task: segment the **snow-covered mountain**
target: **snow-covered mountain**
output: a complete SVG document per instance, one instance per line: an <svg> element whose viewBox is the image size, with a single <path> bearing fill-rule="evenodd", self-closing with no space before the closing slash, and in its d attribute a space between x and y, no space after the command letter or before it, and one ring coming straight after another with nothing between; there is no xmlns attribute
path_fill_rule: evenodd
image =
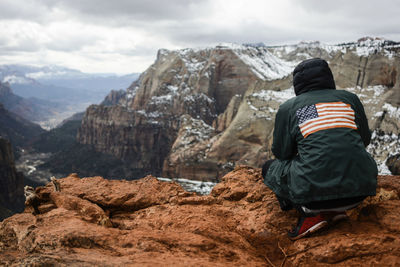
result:
<svg viewBox="0 0 400 267"><path fill-rule="evenodd" d="M333 72L338 90L354 91L364 104L371 128L374 132L372 143L368 148L378 162L381 173L388 173L387 158L400 154L400 119L399 115L400 101L400 43L376 38L363 38L355 42L334 45L317 42L303 42L298 44L281 46L221 44L215 47L196 49L160 50L155 61L126 92L116 105L109 107L91 106L87 111L78 134L78 141L82 144L93 145L97 150L114 155L118 158L126 160L144 173L152 172L167 177L179 177L214 180L237 165L243 164L260 167L264 161L272 156L270 149L275 116L280 104L294 95L291 74L295 66L304 59L319 57L328 61Z"/></svg>
<svg viewBox="0 0 400 267"><path fill-rule="evenodd" d="M87 170L111 178L140 178L150 173L162 177L182 177L195 180L214 181L238 165L262 166L264 162L272 157L271 148L275 116L280 104L294 96L291 74L295 65L305 59L320 57L328 61L334 75L338 90L347 90L357 94L363 103L373 135L368 150L376 159L381 174L400 173L400 43L373 38L363 38L356 42L334 45L317 42L304 42L292 45L273 46L248 44L244 45L226 44L201 49L159 50L156 61L125 91L113 91L101 105L92 105L87 109L77 132L77 144L69 150L57 152L47 166L55 170L69 159L69 166L62 171L66 174L74 171L87 177ZM100 154L102 159L93 159Z"/></svg>

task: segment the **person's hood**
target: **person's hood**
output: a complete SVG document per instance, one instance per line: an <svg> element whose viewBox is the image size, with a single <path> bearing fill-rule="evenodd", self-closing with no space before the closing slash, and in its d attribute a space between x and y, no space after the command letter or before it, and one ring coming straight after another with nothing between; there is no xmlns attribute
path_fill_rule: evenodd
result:
<svg viewBox="0 0 400 267"><path fill-rule="evenodd" d="M297 65L293 73L293 83L295 94L299 95L303 93L315 90L328 89L336 89L334 79L330 68L325 60L318 58L314 58L312 59L306 60Z"/></svg>

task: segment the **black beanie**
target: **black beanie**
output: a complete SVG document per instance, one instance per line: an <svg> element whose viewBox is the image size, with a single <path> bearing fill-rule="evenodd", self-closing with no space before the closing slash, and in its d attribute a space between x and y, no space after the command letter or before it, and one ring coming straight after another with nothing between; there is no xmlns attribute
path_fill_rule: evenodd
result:
<svg viewBox="0 0 400 267"><path fill-rule="evenodd" d="M299 95L306 92L314 90L327 89L336 89L335 84L333 76L328 64L325 60L318 58L312 58L304 61L297 65L293 72L293 83L295 94Z"/></svg>

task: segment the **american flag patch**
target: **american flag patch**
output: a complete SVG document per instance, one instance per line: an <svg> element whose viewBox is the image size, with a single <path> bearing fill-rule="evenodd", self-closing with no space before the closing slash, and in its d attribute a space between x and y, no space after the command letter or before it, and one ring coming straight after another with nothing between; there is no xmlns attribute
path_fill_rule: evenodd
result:
<svg viewBox="0 0 400 267"><path fill-rule="evenodd" d="M299 121L300 130L304 138L311 134L322 130L334 128L349 128L357 130L357 127L355 123L355 114L353 110L350 105L342 102L332 102L328 103L319 103L314 105L306 106L297 110L296 115Z"/></svg>

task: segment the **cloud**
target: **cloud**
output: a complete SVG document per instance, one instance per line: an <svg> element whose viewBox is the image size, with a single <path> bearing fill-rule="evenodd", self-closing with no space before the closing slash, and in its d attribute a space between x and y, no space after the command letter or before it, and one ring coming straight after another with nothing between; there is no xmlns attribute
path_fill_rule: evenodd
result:
<svg viewBox="0 0 400 267"><path fill-rule="evenodd" d="M198 24L191 25L191 27L183 26L178 25L172 29L169 29L168 35L177 43L182 47L193 46L209 46L225 42L231 42L240 44L245 43L253 43L264 42L270 44L281 44L290 40L289 35L292 39L297 33L294 31L290 31L281 27L278 32L277 27L271 27L271 26L255 22L250 22L248 23L244 23L235 27L228 28L216 25L213 27L210 25L206 25L209 27L204 27L205 25L200 23Z"/></svg>
<svg viewBox="0 0 400 267"><path fill-rule="evenodd" d="M260 0L171 0L167 1L155 0L121 0L115 1L103 0L0 0L0 59L4 62L30 62L34 64L58 64L87 71L122 72L142 71L154 61L158 49L163 48L172 49L210 46L223 42L247 43L252 42L262 42L272 45L294 43L304 40L316 40L332 43L356 40L367 35L377 36L400 40L399 20L400 2L388 0L351 1L289 0L270 1Z"/></svg>
<svg viewBox="0 0 400 267"><path fill-rule="evenodd" d="M212 0L171 0L167 1L151 0L120 0L116 1L102 0L38 0L30 0L47 10L53 13L57 12L61 13L65 12L71 16L78 18L87 22L93 22L103 24L120 26L132 23L157 23L161 21L191 20L194 17L207 15L208 7Z"/></svg>
<svg viewBox="0 0 400 267"><path fill-rule="evenodd" d="M35 0L17 0L9 1L0 1L0 16L1 20L13 19L30 20L41 20L41 18L50 12L49 6L43 4Z"/></svg>
<svg viewBox="0 0 400 267"><path fill-rule="evenodd" d="M377 16L381 18L384 18L389 16L398 14L398 11L400 7L400 2L396 0L371 0L367 1L363 0L354 0L350 1L344 0L329 1L309 0L291 0L293 4L301 6L303 9L313 13L315 12L322 15L331 14L337 15L335 16L352 18L361 19L366 22Z"/></svg>
<svg viewBox="0 0 400 267"><path fill-rule="evenodd" d="M321 35L325 36L329 33L333 33L331 39L342 38L346 36L358 36L357 38L367 35L373 35L377 36L395 32L398 40L400 37L398 14L400 10L400 2L396 0L355 0L351 1L343 0L329 1L307 0L290 0L293 5L297 7L300 19L296 19L300 27L307 27L312 29Z"/></svg>

